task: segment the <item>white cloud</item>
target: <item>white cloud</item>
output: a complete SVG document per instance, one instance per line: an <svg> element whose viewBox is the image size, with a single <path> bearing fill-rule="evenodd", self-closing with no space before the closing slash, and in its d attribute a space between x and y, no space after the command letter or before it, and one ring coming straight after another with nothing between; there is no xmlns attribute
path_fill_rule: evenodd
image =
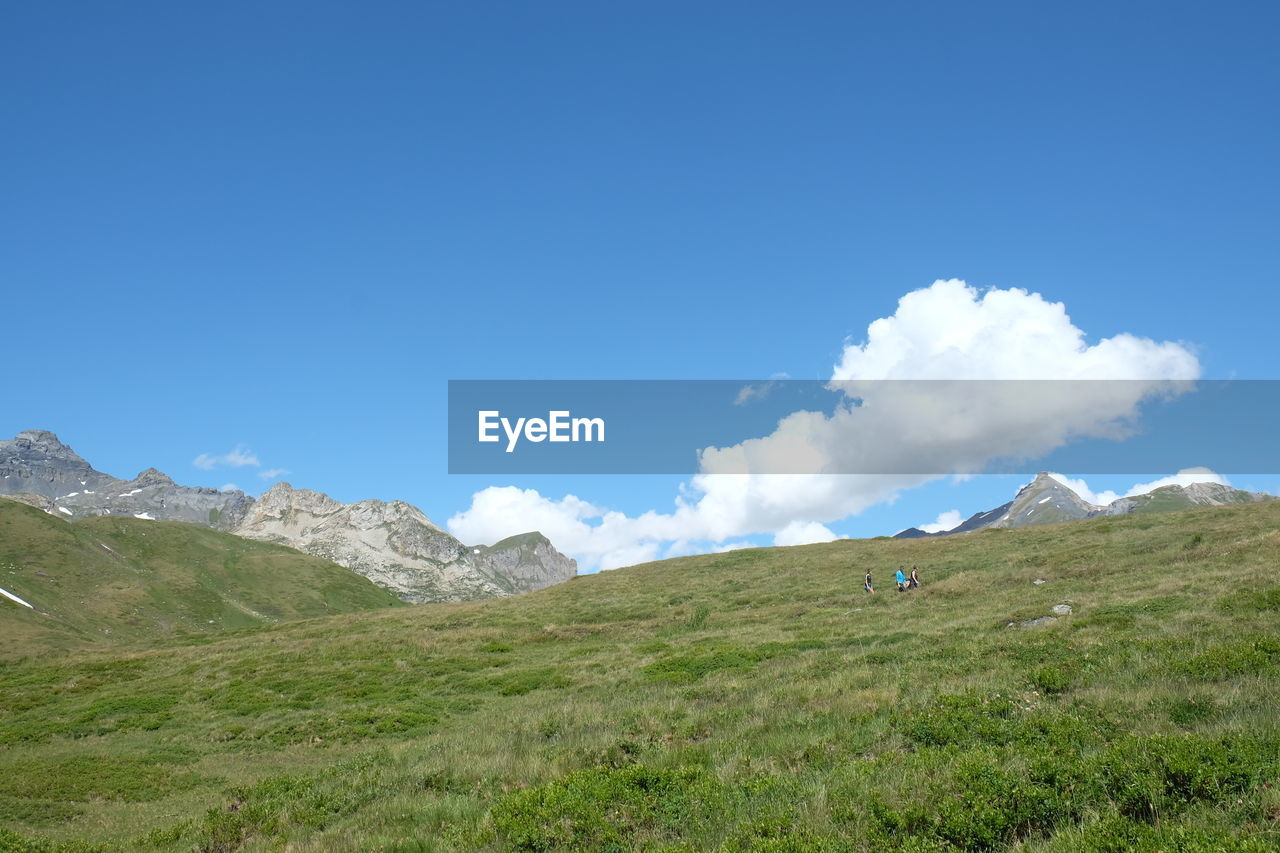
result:
<svg viewBox="0 0 1280 853"><path fill-rule="evenodd" d="M1049 476L1073 491L1084 500L1097 506L1104 506L1121 497L1116 492L1108 490L1100 492L1095 492L1090 488L1085 480L1080 478L1071 478L1059 473L1050 472Z"/></svg>
<svg viewBox="0 0 1280 853"><path fill-rule="evenodd" d="M690 538L674 535L659 538L644 535L640 520L590 504L570 494L558 500L542 496L535 490L507 486L487 488L475 494L469 509L452 517L447 523L450 532L466 543L489 544L516 533L538 530L550 539L558 549L577 558L585 570L617 567L654 559L659 555L662 541L675 542Z"/></svg>
<svg viewBox="0 0 1280 853"><path fill-rule="evenodd" d="M777 381L770 381L759 384L742 386L734 400L734 405L740 406L752 401L766 398L777 385Z"/></svg>
<svg viewBox="0 0 1280 853"><path fill-rule="evenodd" d="M1127 492L1126 496L1145 494L1162 487L1171 485L1186 486L1196 483L1212 483L1224 485L1231 485L1226 477L1203 467L1182 469L1175 475L1164 477L1148 483L1138 484L1133 487Z"/></svg>
<svg viewBox="0 0 1280 853"><path fill-rule="evenodd" d="M224 492L238 491L239 487L234 483L225 483L219 487L219 491Z"/></svg>
<svg viewBox="0 0 1280 853"><path fill-rule="evenodd" d="M253 452L243 445L239 445L224 454L214 455L203 453L197 456L192 463L195 467L205 470L212 470L218 467L243 467L250 466L257 467L261 465L259 459Z"/></svg>
<svg viewBox="0 0 1280 853"><path fill-rule="evenodd" d="M558 500L513 487L493 487L474 494L471 507L448 520L448 528L465 541L490 542L526 530L539 529L587 570L625 565L637 555L650 560L669 542L719 543L767 533L786 540L809 533L835 539L826 526L944 475L977 471L994 458L1037 458L1072 439L1087 436L1119 437L1143 400L1170 391L1169 380L1191 380L1200 374L1197 358L1185 345L1122 334L1089 345L1084 332L1072 324L1063 305L1020 289L980 291L953 279L905 295L893 315L870 323L865 342L846 344L831 379L850 399L831 414L799 411L783 419L772 434L725 448L705 448L700 454L700 472L683 486L671 511L628 516L570 496ZM1097 383L1082 394L1061 394L1058 389L1033 385L877 383L884 379L1136 379L1131 383ZM835 470L934 470L936 474L830 474ZM796 474L760 474L776 470L804 471Z"/></svg>
<svg viewBox="0 0 1280 853"><path fill-rule="evenodd" d="M1186 345L1120 334L1088 346L1084 332L1072 324L1063 303L1049 302L1040 295L1019 288L981 292L959 280L945 280L903 296L894 315L869 324L866 343L846 346L833 374L836 379L1188 379L1199 375L1198 360Z"/></svg>
<svg viewBox="0 0 1280 853"><path fill-rule="evenodd" d="M748 541L733 541L714 546L711 550L715 553L724 553L732 551L760 547Z"/></svg>
<svg viewBox="0 0 1280 853"><path fill-rule="evenodd" d="M774 535L774 546L784 546L799 545L834 541L839 537L821 523L809 521L797 521L792 522Z"/></svg>
<svg viewBox="0 0 1280 853"><path fill-rule="evenodd" d="M918 529L928 533L935 533L948 531L953 529L963 522L964 518L958 509L952 509L939 514L936 520L931 523L919 525Z"/></svg>
<svg viewBox="0 0 1280 853"><path fill-rule="evenodd" d="M1122 494L1107 490L1100 492L1092 491L1085 480L1080 478L1070 478L1058 473L1050 473L1051 477L1076 492L1081 498L1097 506L1105 506L1122 497L1146 494L1156 489L1171 485L1186 486L1196 483L1210 483L1230 485L1229 480L1224 476L1203 467L1181 469L1177 474L1165 477L1146 483L1136 484Z"/></svg>
<svg viewBox="0 0 1280 853"><path fill-rule="evenodd" d="M236 448L224 455L223 460L226 464L232 467L259 466L261 463L253 452L241 446L237 446Z"/></svg>
<svg viewBox="0 0 1280 853"><path fill-rule="evenodd" d="M279 468L270 468L258 472L258 477L259 477L265 480L270 479L275 479L290 473L287 469Z"/></svg>

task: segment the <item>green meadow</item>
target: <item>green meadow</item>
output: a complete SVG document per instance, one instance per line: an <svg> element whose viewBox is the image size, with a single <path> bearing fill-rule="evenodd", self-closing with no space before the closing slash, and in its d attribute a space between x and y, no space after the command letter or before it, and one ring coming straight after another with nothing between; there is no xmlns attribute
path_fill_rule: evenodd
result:
<svg viewBox="0 0 1280 853"><path fill-rule="evenodd" d="M282 546L247 539L195 525L106 516L68 522L26 504L0 499L0 586L34 605L40 613L4 601L0 614L0 659L57 650L112 646L154 638L223 634L228 631L308 617L403 605L395 595L345 568Z"/></svg>
<svg viewBox="0 0 1280 853"><path fill-rule="evenodd" d="M121 643L8 643L0 678L0 851L760 851L995 850L1044 851L1280 850L1280 501L912 541L862 540L674 559L581 578L532 594L487 602L377 609L214 632L186 631ZM923 588L900 595L892 586L894 569L919 565ZM15 618L16 606L0 610L0 640ZM874 597L860 588L869 567L879 583ZM1072 613L1031 625L1061 603Z"/></svg>

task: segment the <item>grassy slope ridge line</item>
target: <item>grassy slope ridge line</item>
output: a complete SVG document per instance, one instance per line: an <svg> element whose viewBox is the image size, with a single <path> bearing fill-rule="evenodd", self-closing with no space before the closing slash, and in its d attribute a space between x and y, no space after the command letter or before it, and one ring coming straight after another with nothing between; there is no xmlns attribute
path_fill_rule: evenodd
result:
<svg viewBox="0 0 1280 853"><path fill-rule="evenodd" d="M190 645L85 652L66 659L5 663L0 680L0 850L313 851L348 850L1004 850L1275 850L1280 836L1280 575L1280 505L1270 503L1091 521L939 539L846 541L675 559L587 577L514 599L374 611L277 625ZM924 588L900 595L885 583L899 564L919 564ZM886 589L870 597L860 590L868 567ZM1025 628L1063 602L1072 613Z"/></svg>
<svg viewBox="0 0 1280 853"><path fill-rule="evenodd" d="M70 523L18 502L0 500L0 586L32 604L35 611L0 600L0 657L10 657L78 646L125 642L185 634L206 634L293 619L399 605L397 597L343 567L281 546L257 542L194 525L103 516Z"/></svg>

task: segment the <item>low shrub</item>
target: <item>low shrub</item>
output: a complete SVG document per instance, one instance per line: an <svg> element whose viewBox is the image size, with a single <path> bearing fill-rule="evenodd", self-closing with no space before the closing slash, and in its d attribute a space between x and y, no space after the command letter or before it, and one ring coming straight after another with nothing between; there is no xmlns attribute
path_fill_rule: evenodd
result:
<svg viewBox="0 0 1280 853"><path fill-rule="evenodd" d="M712 821L724 796L723 785L704 771L696 769L660 770L637 765L601 767L577 771L545 784L506 795L490 810L497 832L517 850L546 851L572 850L617 851L634 848L638 839L655 842L676 840L692 826Z"/></svg>
<svg viewBox="0 0 1280 853"><path fill-rule="evenodd" d="M233 853L255 836L278 836L290 827L321 829L340 816L351 813L387 792L376 785L377 767L387 759L385 753L373 753L336 765L320 774L309 777L274 777L249 786L233 789L231 802L227 806L208 810L195 829L196 849L201 853Z"/></svg>
<svg viewBox="0 0 1280 853"><path fill-rule="evenodd" d="M1187 727L1206 721L1217 715L1218 710L1216 704L1212 698L1204 695L1192 695L1175 698L1167 703L1167 712L1170 720L1177 725Z"/></svg>
<svg viewBox="0 0 1280 853"><path fill-rule="evenodd" d="M757 658L747 650L729 646L694 649L664 656L645 667L643 671L649 679L657 681L691 682L699 680L711 673L722 670L750 670L757 662Z"/></svg>
<svg viewBox="0 0 1280 853"><path fill-rule="evenodd" d="M1267 670L1280 661L1280 637L1269 635L1256 635L1232 643L1215 646L1176 664L1176 669L1197 680L1215 681Z"/></svg>
<svg viewBox="0 0 1280 853"><path fill-rule="evenodd" d="M1030 679L1033 686L1046 695L1051 695L1065 692L1071 685L1075 676L1066 667L1050 664L1038 668L1031 673Z"/></svg>

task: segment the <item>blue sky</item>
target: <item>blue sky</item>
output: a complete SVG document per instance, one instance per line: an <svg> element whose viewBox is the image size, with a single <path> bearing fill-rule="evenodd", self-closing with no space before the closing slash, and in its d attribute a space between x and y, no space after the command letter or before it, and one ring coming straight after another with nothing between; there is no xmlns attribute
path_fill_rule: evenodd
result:
<svg viewBox="0 0 1280 853"><path fill-rule="evenodd" d="M567 493L631 514L671 506L680 477L530 477L511 484L445 474L445 381L461 378L823 378L874 319L892 316L902 295L952 276L979 288L1025 288L1061 303L1091 343L1122 332L1192 346L1207 377L1274 378L1279 207L1274 96L1280 85L1272 37L1280 15L1272 4L924 4L559 4L227 3L203 9L162 4L53 3L10 8L0 46L6 125L0 144L4 340L10 359L0 432L52 428L99 468L126 478L153 464L185 483L260 488L259 467L199 469L192 460L242 445L293 483L346 499L407 498L443 522L489 485L515 485L557 498ZM932 485L831 527L850 536L891 532L956 507L966 514L1006 500L1016 477ZM1274 477L1232 482L1275 489Z"/></svg>

